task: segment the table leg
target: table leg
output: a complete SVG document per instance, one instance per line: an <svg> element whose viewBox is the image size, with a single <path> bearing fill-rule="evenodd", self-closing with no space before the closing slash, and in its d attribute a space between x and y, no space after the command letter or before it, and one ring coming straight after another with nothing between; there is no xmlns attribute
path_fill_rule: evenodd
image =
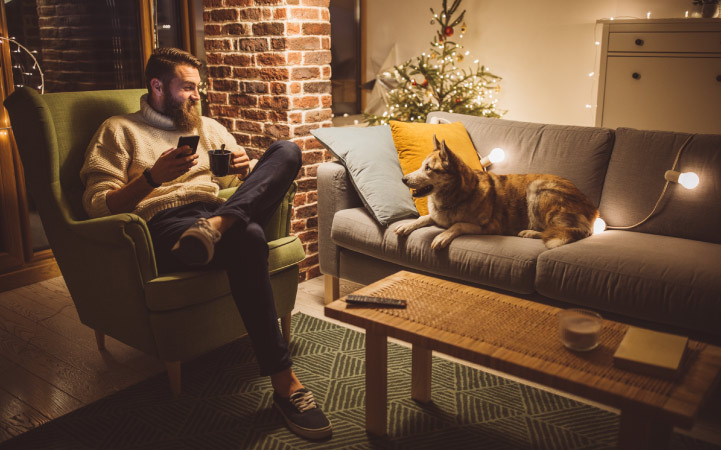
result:
<svg viewBox="0 0 721 450"><path fill-rule="evenodd" d="M373 435L382 436L387 435L387 336L384 334L366 330L366 430Z"/></svg>
<svg viewBox="0 0 721 450"><path fill-rule="evenodd" d="M668 448L673 426L646 417L641 413L630 411L622 411L621 416L619 434L618 448L622 450L660 450Z"/></svg>
<svg viewBox="0 0 721 450"><path fill-rule="evenodd" d="M414 400L426 403L431 400L432 365L431 366L432 356L432 350L427 349L415 344L412 347L412 372L411 395Z"/></svg>

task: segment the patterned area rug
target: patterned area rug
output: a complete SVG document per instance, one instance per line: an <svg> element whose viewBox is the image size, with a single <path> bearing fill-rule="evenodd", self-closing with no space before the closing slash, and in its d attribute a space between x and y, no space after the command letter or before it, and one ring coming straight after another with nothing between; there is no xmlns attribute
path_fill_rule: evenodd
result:
<svg viewBox="0 0 721 450"><path fill-rule="evenodd" d="M388 364L389 435L384 438L370 438L364 430L364 334L298 313L292 322L294 368L305 385L311 389L334 425L334 436L327 441L311 442L297 437L285 427L280 416L272 407L270 380L258 376L258 370L247 338L240 339L183 365L183 395L177 399L171 399L165 374L154 377L66 415L0 445L0 449L135 449L181 450L200 449L440 449L610 449L615 447L619 421L617 415L437 357L433 358L432 402L426 406L410 399L411 349L389 343ZM670 449L720 449L714 446L674 433Z"/></svg>

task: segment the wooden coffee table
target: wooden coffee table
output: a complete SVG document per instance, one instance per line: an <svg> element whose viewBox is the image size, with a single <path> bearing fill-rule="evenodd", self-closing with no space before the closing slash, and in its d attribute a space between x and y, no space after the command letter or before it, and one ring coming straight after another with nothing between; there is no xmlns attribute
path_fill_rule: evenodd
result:
<svg viewBox="0 0 721 450"><path fill-rule="evenodd" d="M696 341L689 341L689 352L681 377L673 381L622 370L613 366L612 356L628 326L621 323L604 320L599 347L589 352L573 352L565 349L558 338L556 308L514 297L408 272L403 271L358 290L358 294L387 296L409 300L407 309L354 307L345 303L342 298L324 307L326 316L366 329L366 428L372 434L385 436L387 428L387 336L412 343L412 398L425 403L431 400L431 355L436 351L620 409L619 449L658 449L667 446L673 426L690 429L703 402L718 381L721 368L721 348Z"/></svg>

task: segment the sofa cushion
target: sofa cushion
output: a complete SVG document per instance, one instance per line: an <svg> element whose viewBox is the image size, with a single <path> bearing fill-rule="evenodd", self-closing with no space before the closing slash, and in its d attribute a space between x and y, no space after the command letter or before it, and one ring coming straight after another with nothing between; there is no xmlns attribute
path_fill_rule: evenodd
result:
<svg viewBox="0 0 721 450"><path fill-rule="evenodd" d="M430 248L433 238L444 230L437 227L426 227L415 231L406 237L399 237L391 229L379 226L367 213L364 208L354 208L340 211L335 214L331 232L332 241L342 247L429 273L461 279L470 282L499 288L523 294L534 293L535 268L537 256L547 249L540 240L519 238L510 236L488 235L484 236L472 235L461 236L455 239L447 249L437 251Z"/></svg>
<svg viewBox="0 0 721 450"><path fill-rule="evenodd" d="M403 175L389 126L376 126L374 127L336 127L311 130L312 134L347 168L352 182L364 204L379 223L385 225L402 218L414 217L418 215L412 198L408 189L401 181Z"/></svg>
<svg viewBox="0 0 721 450"><path fill-rule="evenodd" d="M463 124L459 122L443 124L417 123L409 123L397 121L390 121L390 125L393 139L402 171L404 175L412 172L420 168L424 159L434 150L434 136L441 141L445 141L448 147L462 160L474 170L483 170L478 154ZM413 199L418 213L422 216L428 214L427 197Z"/></svg>
<svg viewBox="0 0 721 450"><path fill-rule="evenodd" d="M536 288L543 295L560 300L648 320L717 333L721 317L721 279L718 275L718 268L721 261L721 245L671 237L624 231L608 231L546 252L538 257Z"/></svg>
<svg viewBox="0 0 721 450"><path fill-rule="evenodd" d="M445 118L452 121L461 121L466 128L480 156L487 156L493 148L499 147L505 150L505 161L490 166L489 171L500 174L529 173L548 173L564 177L573 182L595 205L599 205L602 189L614 139L613 131L603 128L539 124L471 116L453 113L435 112L429 115L429 120L434 117Z"/></svg>
<svg viewBox="0 0 721 450"><path fill-rule="evenodd" d="M619 127L616 131L616 141L607 172L600 209L601 215L609 226L630 226L644 219L653 209L665 185L664 172L672 168L680 147L690 135L682 133L637 130ZM699 134L693 136L682 153L675 168L682 172L695 171L701 180L695 189L689 190L676 183L670 183L655 214L640 226L633 228L634 231L680 237L716 243L721 243L721 157L721 135L707 135Z"/></svg>

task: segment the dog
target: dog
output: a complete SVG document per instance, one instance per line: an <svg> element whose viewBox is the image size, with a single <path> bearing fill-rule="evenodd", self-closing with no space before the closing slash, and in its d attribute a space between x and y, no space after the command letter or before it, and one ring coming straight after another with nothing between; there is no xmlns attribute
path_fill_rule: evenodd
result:
<svg viewBox="0 0 721 450"><path fill-rule="evenodd" d="M421 217L410 223L396 225L393 230L397 235L404 236L419 228L435 225L446 229L432 240L431 246L435 251L447 247L455 237L466 234L484 234L515 235L525 238L540 238L548 249L555 248L592 235L594 221L599 215L598 210L584 194L568 179L549 174L524 174L502 175L472 169L446 146L445 141L441 142L434 136L434 149L425 159L419 169L404 176L402 182L412 190L412 196L417 198L428 196L429 214Z"/></svg>

